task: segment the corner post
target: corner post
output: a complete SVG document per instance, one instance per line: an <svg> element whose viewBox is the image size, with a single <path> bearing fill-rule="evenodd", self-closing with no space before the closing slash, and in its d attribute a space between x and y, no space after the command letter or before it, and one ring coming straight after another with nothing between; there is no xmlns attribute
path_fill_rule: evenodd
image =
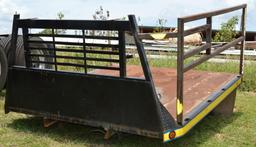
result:
<svg viewBox="0 0 256 147"><path fill-rule="evenodd" d="M245 39L241 42L240 53L240 67L239 71L240 75L243 75L244 73L244 52L245 48L246 34L246 24L247 10L247 6L245 6L242 10L241 25L241 33L243 34L241 34L244 38Z"/></svg>
<svg viewBox="0 0 256 147"><path fill-rule="evenodd" d="M20 19L20 15L19 14L15 14L13 18L13 22L12 31L11 39L10 54L8 59L8 63L10 63L9 66L10 66L14 65L16 61L15 62L16 52L17 41L18 35L18 20Z"/></svg>
<svg viewBox="0 0 256 147"><path fill-rule="evenodd" d="M177 48L178 46L177 55L177 92L176 107L177 123L180 125L184 124L183 123L183 95L184 73L184 20L180 18L178 18L178 37Z"/></svg>

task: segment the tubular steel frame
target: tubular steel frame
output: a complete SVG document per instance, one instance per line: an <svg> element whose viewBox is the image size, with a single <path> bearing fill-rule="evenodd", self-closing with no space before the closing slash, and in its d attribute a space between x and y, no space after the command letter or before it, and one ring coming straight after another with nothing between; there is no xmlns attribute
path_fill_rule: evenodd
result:
<svg viewBox="0 0 256 147"><path fill-rule="evenodd" d="M182 136L189 130L223 100L230 92L235 90L240 83L243 73L244 59L246 14L247 4L206 13L185 17L178 18L178 33L166 33L164 38L178 37L177 47L178 45L177 59L177 101L176 105L177 117L177 121L170 119L170 115L164 108L159 101L146 55L141 39L152 39L151 34L139 34L137 23L134 15L129 15L129 21L97 21L67 20L63 21L59 20L42 20L20 19L19 15L14 15L13 28L11 44L10 58L12 63L9 68L10 77L15 79L8 78L10 82L23 82L27 87L31 88L31 83L38 87L38 83L34 83L35 79L48 86L52 84L50 78L57 79L56 85L63 88L68 88L63 86L60 79L65 79L71 83L71 87L75 82L80 82L80 86L86 88L93 98L101 100L98 95L92 95L98 92L89 88L80 81L89 82L96 87L100 84L105 85L111 85L101 91L108 93L108 92L114 90L109 87L120 88L120 96L123 96L125 102L120 101L118 96L111 93L108 98L112 98L119 103L118 108L120 110L128 104L132 107L132 102L137 104L133 109L141 110L140 107L143 107L152 113L151 122L149 123L144 120L138 119L135 126L131 126L135 123L129 117L133 117L131 113L127 112L126 118L122 125L117 125L119 120L115 117L114 118L104 115L99 119L105 119L110 122L106 123L98 120L89 121L88 118L77 118L62 116L54 113L50 114L38 111L33 111L33 109L19 108L16 104L15 93L23 92L25 86L9 84L7 84L7 95L5 107L5 112L13 111L39 115L47 115L48 118L59 120L63 120L76 123L88 124L94 126L102 126L106 127L111 126L117 131L121 131L158 138L162 137L168 141L174 138L169 137L171 131L177 133L175 138ZM213 57L225 50L238 44L241 41L241 51L239 73L240 75L231 81L220 91L212 95L210 99L213 103L203 103L190 114L190 121L184 121L183 116L183 106L184 92L183 88L184 84L184 73ZM241 28L241 36L234 40L212 51L212 42L211 38L212 34L212 17L242 9ZM134 79L126 77L125 35L125 31L130 31L134 37L145 79ZM206 44L189 51L184 52L184 37L202 31L206 31ZM26 64L26 68L17 67L13 66L15 62L15 52L19 27L22 29L24 43ZM32 68L31 56L42 57L49 57L54 58L54 62L40 61L36 63L50 64L54 65L54 70L40 70ZM118 37L85 36L85 30L96 30L100 28L103 30L118 30ZM114 70L119 70L119 77L110 77L95 75L91 75L87 72L87 68ZM57 65L81 67L85 69L84 73L80 74L70 73L64 73L58 70ZM85 38L94 39L109 39L118 40L118 45L102 44L90 44L85 42ZM87 64L87 60L113 62L119 63L119 67L113 67L91 66ZM119 60L109 59L90 58L85 55L88 53L94 53L115 55L119 56ZM206 24L192 29L184 30L185 23L197 20L206 18ZM71 35L55 34L55 29L73 29L82 30L82 35ZM90 46L109 47L119 48L119 52L92 50L86 50L86 45ZM185 65L184 60L197 54L206 49L206 55L191 63ZM77 38L83 39L82 43L59 42L55 40L56 37ZM84 57L76 57L55 55L57 51L74 52L84 53ZM52 34L32 34L27 30L30 28L42 29L47 28L52 30ZM84 60L84 64L62 63L58 63L56 58L75 59ZM73 45L78 45L82 46L83 50L71 50L56 47L56 44ZM32 49L49 50L54 51L53 55L35 55L31 53ZM53 44L53 49L45 48L34 48L29 45L32 43L48 43ZM52 41L46 41L30 40L29 37L53 37ZM33 91L29 91L29 100L33 101L32 96L37 93ZM79 115L85 116L90 114L79 111ZM23 106L34 107L29 103L22 103ZM55 92L51 93L51 98L57 97ZM18 98L27 98L26 93ZM142 116L147 115L144 112L138 111ZM158 132L165 131L163 136ZM109 111L104 109L105 103L101 111ZM127 89L134 92L127 93ZM42 94L41 98L48 95ZM79 93L83 95L81 88ZM24 79L29 80L24 83ZM211 107L210 110L205 108ZM20 102L25 102L21 99ZM114 111L118 114L119 111ZM50 90L46 88L43 90ZM139 88L143 89L142 92Z"/></svg>

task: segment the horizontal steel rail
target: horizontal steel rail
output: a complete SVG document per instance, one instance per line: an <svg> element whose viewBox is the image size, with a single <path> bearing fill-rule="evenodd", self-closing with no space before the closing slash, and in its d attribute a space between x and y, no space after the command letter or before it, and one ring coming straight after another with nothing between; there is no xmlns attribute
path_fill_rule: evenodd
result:
<svg viewBox="0 0 256 147"><path fill-rule="evenodd" d="M139 38L142 39L147 39L152 40L154 39L153 35L160 34L164 35L163 39L176 38L177 38L177 33L175 32L164 32L162 33L139 33ZM184 36L192 35L191 34L197 33L210 29L211 26L209 24L205 24L207 25L204 25L193 28L186 30L185 29Z"/></svg>
<svg viewBox="0 0 256 147"><path fill-rule="evenodd" d="M203 31L205 31L211 28L211 25L210 24L206 24L206 25L199 26L194 28L189 29L184 31L184 36L187 36L192 34L199 33Z"/></svg>
<svg viewBox="0 0 256 147"><path fill-rule="evenodd" d="M194 61L191 63L187 65L183 65L185 66L184 68L184 72L186 72L192 69L197 66L219 54L225 50L230 48L231 47L235 46L236 44L244 40L244 37L243 36L239 37L238 39L236 39L233 41L223 46L216 49L215 49L214 53L213 51L210 55L205 55L195 61Z"/></svg>
<svg viewBox="0 0 256 147"><path fill-rule="evenodd" d="M117 21L107 20L103 21L83 20L45 20L39 19L41 20L33 19L22 19L18 21L18 25L20 28L24 28L43 29L47 28L52 29L73 29L82 30L80 29L87 30L96 30L100 28L102 30L115 30L130 31L130 24L125 21Z"/></svg>
<svg viewBox="0 0 256 147"><path fill-rule="evenodd" d="M207 43L202 46L198 47L194 49L190 49L190 50L184 53L184 59L186 59L195 55L195 54L199 54L201 52L210 48L211 46L211 44L209 43Z"/></svg>
<svg viewBox="0 0 256 147"><path fill-rule="evenodd" d="M97 58L85 57L87 58L83 57L67 56L55 55L57 56L51 55L44 55L34 54L30 54L27 56L34 57L45 57L49 58L66 59L81 60L97 61L106 62L120 63L118 62L121 60L115 59L111 59Z"/></svg>
<svg viewBox="0 0 256 147"><path fill-rule="evenodd" d="M119 52L117 51L110 51L98 50L94 50L90 49L90 50L73 49L59 48L54 49L57 51L55 52L68 52L79 53L83 53L98 54L113 55L119 55ZM33 47L29 47L30 50L43 50L52 51L52 49L48 48Z"/></svg>
<svg viewBox="0 0 256 147"><path fill-rule="evenodd" d="M206 18L209 17L211 17L224 14L227 13L228 13L238 10L246 8L248 6L245 4L241 4L243 5L240 5L224 9L222 9L210 12L202 13L194 15L183 17L179 18L181 19L185 22L184 23L193 21Z"/></svg>
<svg viewBox="0 0 256 147"><path fill-rule="evenodd" d="M31 60L32 63L39 63L52 65L67 66L78 67L82 67L80 68L84 67L84 64L67 63L61 62L51 62L43 61L35 60ZM120 68L118 67L108 67L104 66L92 65L87 65L87 68L98 69L114 70L120 70Z"/></svg>
<svg viewBox="0 0 256 147"><path fill-rule="evenodd" d="M75 35L59 34L55 34L54 37L59 38L76 38L82 39L84 38L89 39L93 39L108 40L116 40L120 39L118 37L102 36L95 36L79 35ZM28 34L28 36L33 37L53 37L53 35L51 34Z"/></svg>
<svg viewBox="0 0 256 147"><path fill-rule="evenodd" d="M61 45L65 45L80 46L85 46L83 45L87 46L100 47L111 47L118 48L119 46L120 45L105 44L90 43L86 43L70 42L54 41L41 41L33 40L29 40L28 43L37 43L39 44L44 43L53 44L53 43L57 45L57 44Z"/></svg>
<svg viewBox="0 0 256 147"><path fill-rule="evenodd" d="M211 17L227 13L242 9L246 8L248 6L245 4L241 4L243 5L240 5L224 9L222 9L210 12L202 13L194 15L182 17L179 18L182 19L184 23L193 21L206 18L211 18ZM201 26L187 30L185 32L184 36L185 36L199 32L206 30L211 28L210 24L206 24L206 25ZM140 33L139 36L140 39L155 39L152 37L152 33ZM163 38L166 39L170 38L174 38L178 37L177 33L173 32L168 32L170 33L164 33L167 35Z"/></svg>

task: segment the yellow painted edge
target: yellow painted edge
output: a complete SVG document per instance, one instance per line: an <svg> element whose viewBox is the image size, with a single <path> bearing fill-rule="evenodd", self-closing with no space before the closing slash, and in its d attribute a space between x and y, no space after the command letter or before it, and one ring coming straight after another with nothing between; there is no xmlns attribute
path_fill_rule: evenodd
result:
<svg viewBox="0 0 256 147"><path fill-rule="evenodd" d="M169 133L171 132L163 134L163 141L166 142L170 140L169 137Z"/></svg>
<svg viewBox="0 0 256 147"><path fill-rule="evenodd" d="M177 110L175 111L177 111L177 115L180 115L183 111L183 104L181 103L179 99L177 99L177 101L175 102L177 102L176 106Z"/></svg>
<svg viewBox="0 0 256 147"><path fill-rule="evenodd" d="M241 78L237 81L229 88L223 93L214 101L206 108L201 112L193 119L187 124L181 128L180 128L176 130L175 129L176 137L174 138L178 138L184 135L194 126L201 120L210 112L220 103L236 88L238 87L241 82ZM163 141L166 142L170 141L169 136L170 132L167 132L163 134Z"/></svg>

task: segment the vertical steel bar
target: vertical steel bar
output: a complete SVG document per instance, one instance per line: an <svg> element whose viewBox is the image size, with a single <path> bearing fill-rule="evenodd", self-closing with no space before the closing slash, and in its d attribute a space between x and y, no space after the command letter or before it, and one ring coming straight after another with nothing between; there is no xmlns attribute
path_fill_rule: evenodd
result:
<svg viewBox="0 0 256 147"><path fill-rule="evenodd" d="M246 35L246 23L247 9L247 5L246 7L242 9L242 13L241 24L241 32L243 37L244 35L244 39L241 43L240 52L240 67L239 72L242 76L244 73L244 51L245 47Z"/></svg>
<svg viewBox="0 0 256 147"><path fill-rule="evenodd" d="M31 60L31 56L29 56L30 52L30 49L27 47L29 46L28 41L29 40L28 35L28 28L22 28L23 36L24 48L25 60L25 64L26 68L31 68L32 67Z"/></svg>
<svg viewBox="0 0 256 147"><path fill-rule="evenodd" d="M124 31L120 31L119 29L118 33L119 43L119 59L120 73L120 77L125 78L126 76L126 57L125 42L125 33Z"/></svg>
<svg viewBox="0 0 256 147"><path fill-rule="evenodd" d="M180 125L184 124L183 123L183 95L184 73L184 38L184 23L183 19L178 18L178 40L177 44L178 48L177 55L177 92L176 107L177 123Z"/></svg>
<svg viewBox="0 0 256 147"><path fill-rule="evenodd" d="M20 15L16 14L15 16L14 14L13 21L12 32L11 39L10 54L8 59L8 63L10 63L9 66L10 66L14 65L16 61L15 62L16 54L17 39L18 37L18 20L20 19Z"/></svg>
<svg viewBox="0 0 256 147"><path fill-rule="evenodd" d="M54 63L55 71L58 71L57 64L56 52L56 48L55 37L55 31L56 30L52 29L52 37L53 41L54 55ZM56 31L57 33L57 30Z"/></svg>
<svg viewBox="0 0 256 147"><path fill-rule="evenodd" d="M209 43L210 45L209 49L206 50L206 54L210 55L211 53L212 39L212 17L207 17L206 22L209 26L210 24L210 28L206 30L206 43Z"/></svg>
<svg viewBox="0 0 256 147"><path fill-rule="evenodd" d="M86 44L85 35L85 30L82 30L83 40L83 45L84 59L84 71L86 75L87 73L87 60L86 57L87 59L86 50L85 42Z"/></svg>

